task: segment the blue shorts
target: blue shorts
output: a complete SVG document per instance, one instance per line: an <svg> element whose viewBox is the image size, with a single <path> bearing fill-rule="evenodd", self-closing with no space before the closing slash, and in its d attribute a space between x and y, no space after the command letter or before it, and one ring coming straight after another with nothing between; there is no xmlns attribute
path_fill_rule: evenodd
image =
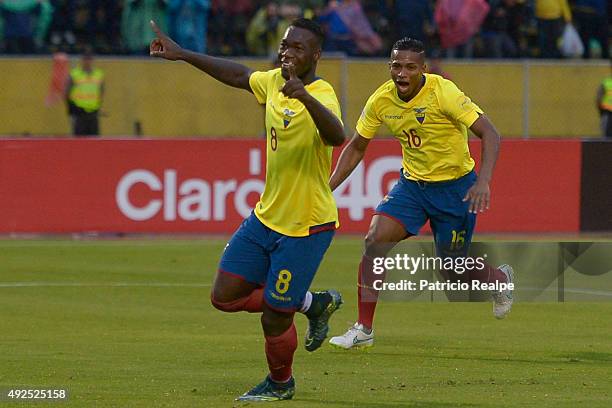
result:
<svg viewBox="0 0 612 408"><path fill-rule="evenodd" d="M476 182L476 173L472 171L456 180L432 183L409 180L404 176L402 170L398 181L392 189L376 208L375 213L387 216L402 224L407 233L413 235L418 235L419 231L429 219L439 256L466 256L476 223L476 214L468 212L469 202L462 202L469 188Z"/></svg>
<svg viewBox="0 0 612 408"><path fill-rule="evenodd" d="M264 287L264 300L270 308L285 312L295 311L301 308L306 293L310 287L312 281L326 251L330 245L335 232L335 222L316 227L317 232L305 237L293 237L284 235L274 231L263 224L253 212L243 222L231 239L223 252L219 267L221 273L229 273L247 281Z"/></svg>

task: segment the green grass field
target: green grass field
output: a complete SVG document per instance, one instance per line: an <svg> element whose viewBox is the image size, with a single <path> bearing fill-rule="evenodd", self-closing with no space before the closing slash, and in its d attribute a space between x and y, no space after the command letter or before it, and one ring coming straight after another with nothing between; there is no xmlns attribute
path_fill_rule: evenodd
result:
<svg viewBox="0 0 612 408"><path fill-rule="evenodd" d="M227 315L212 308L208 300L211 280L225 241L218 239L192 240L123 240L85 241L49 240L0 240L0 387L41 388L68 388L70 400L52 404L59 407L240 407L250 405L232 400L264 378L267 372L258 315L242 313ZM294 401L272 404L279 407L535 407L612 407L612 302L516 303L508 320L495 321L488 303L415 302L382 302L378 308L376 345L369 352L339 351L326 346L310 355L299 344L294 366L297 388ZM337 238L329 250L313 288L339 287L345 298L345 305L332 319L332 334L341 334L356 318L355 278L361 242L354 238ZM303 316L296 316L298 330L302 336L306 321ZM24 406L30 404L0 402L0 406Z"/></svg>

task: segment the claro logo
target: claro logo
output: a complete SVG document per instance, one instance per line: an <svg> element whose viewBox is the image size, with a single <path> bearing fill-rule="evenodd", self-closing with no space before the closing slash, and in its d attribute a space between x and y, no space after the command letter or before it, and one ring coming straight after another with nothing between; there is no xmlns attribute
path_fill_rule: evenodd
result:
<svg viewBox="0 0 612 408"><path fill-rule="evenodd" d="M134 221L145 221L154 217L162 210L164 221L174 221L178 219L189 221L222 221L226 219L226 214L228 195L233 192L234 207L241 217L246 218L253 208L246 201L250 194L255 193L259 196L263 192L264 182L259 179L248 179L239 183L236 179L218 180L211 182L197 178L187 179L178 184L177 170L173 169L164 170L162 179L152 172L145 169L134 169L123 176L117 184L115 195L116 203L121 212L128 218ZM130 190L139 183L144 184L149 190L160 193L158 198L154 198L139 207L130 200ZM261 173L261 154L259 150L253 148L250 152L249 168L251 175L257 175Z"/></svg>
<svg viewBox="0 0 612 408"><path fill-rule="evenodd" d="M116 203L123 215L134 221L144 221L152 219L162 212L164 221L174 221L178 219L186 221L223 221L227 219L228 205L231 209L230 194L233 194L233 208L243 218L247 218L252 209L247 200L250 194L260 195L264 188L264 182L256 177L239 182L235 179L207 181L199 178L188 179L178 183L178 171L174 169L164 169L163 178L146 169L135 169L125 174L117 184L115 195ZM354 221L364 220L366 210L374 208L396 181L397 177L387 178L388 186L382 186L386 175L390 173L398 174L401 164L401 157L393 156L384 156L370 162L367 167L360 163L351 176L334 193L339 209L347 209L349 218ZM130 190L140 183L153 192L157 192L158 196L138 205L130 201ZM261 152L257 149L250 150L249 172L252 176L261 175Z"/></svg>

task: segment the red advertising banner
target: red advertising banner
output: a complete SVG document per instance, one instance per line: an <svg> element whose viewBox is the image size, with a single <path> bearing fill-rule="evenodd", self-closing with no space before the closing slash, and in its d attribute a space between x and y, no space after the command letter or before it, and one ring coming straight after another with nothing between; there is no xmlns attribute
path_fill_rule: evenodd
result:
<svg viewBox="0 0 612 408"><path fill-rule="evenodd" d="M124 232L129 233L231 233L250 212L263 188L265 172L265 145L263 140L0 140L0 233ZM504 141L492 188L492 209L478 218L477 232L575 232L579 230L580 141ZM375 140L370 145L365 160L336 193L340 214L341 232L365 234L373 209L396 180L401 166L401 150L395 140ZM479 157L480 144L473 141L471 148L474 156Z"/></svg>

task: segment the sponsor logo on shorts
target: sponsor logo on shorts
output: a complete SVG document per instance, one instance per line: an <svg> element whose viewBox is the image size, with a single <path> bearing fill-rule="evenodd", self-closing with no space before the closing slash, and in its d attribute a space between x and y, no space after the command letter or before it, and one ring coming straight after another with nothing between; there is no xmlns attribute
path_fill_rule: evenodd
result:
<svg viewBox="0 0 612 408"><path fill-rule="evenodd" d="M271 297L279 301L285 302L289 302L293 299L289 296L283 296L279 295L272 291L268 292L270 293Z"/></svg>

